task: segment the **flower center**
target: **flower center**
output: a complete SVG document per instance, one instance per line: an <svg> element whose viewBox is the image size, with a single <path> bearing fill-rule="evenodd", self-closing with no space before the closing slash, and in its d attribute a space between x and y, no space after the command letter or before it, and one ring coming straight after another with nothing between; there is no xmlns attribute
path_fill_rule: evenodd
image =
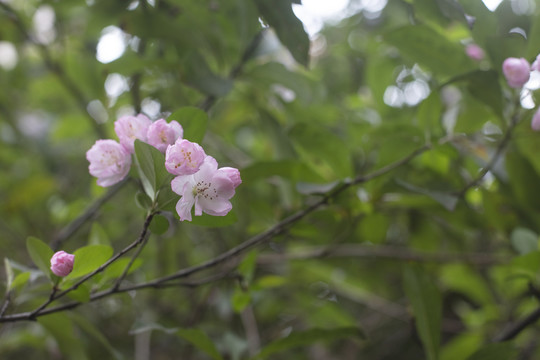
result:
<svg viewBox="0 0 540 360"><path fill-rule="evenodd" d="M219 197L217 191L214 186L213 188L211 182L200 181L195 184L195 185L192 190L195 197L198 196L204 197L206 199L213 200Z"/></svg>

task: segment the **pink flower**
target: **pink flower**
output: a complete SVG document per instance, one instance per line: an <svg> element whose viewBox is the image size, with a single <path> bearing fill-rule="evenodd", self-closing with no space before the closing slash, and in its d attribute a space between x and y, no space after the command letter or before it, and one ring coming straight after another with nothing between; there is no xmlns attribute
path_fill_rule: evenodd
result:
<svg viewBox="0 0 540 360"><path fill-rule="evenodd" d="M177 139L175 143L167 147L165 159L165 166L168 172L175 175L189 175L197 172L205 159L206 155L203 149L199 144L183 139Z"/></svg>
<svg viewBox="0 0 540 360"><path fill-rule="evenodd" d="M164 153L169 145L173 145L178 138L182 138L183 134L183 128L177 121L173 120L168 124L164 119L159 119L151 124L148 128L147 135L147 143L157 148L160 152Z"/></svg>
<svg viewBox="0 0 540 360"><path fill-rule="evenodd" d="M234 188L235 188L242 183L239 170L235 168L228 167L224 167L219 169L219 171L221 171L225 173L233 183Z"/></svg>
<svg viewBox="0 0 540 360"><path fill-rule="evenodd" d="M506 59L503 63L502 69L507 81L509 86L513 88L520 88L529 80L530 74L530 66L528 62L523 58L511 58Z"/></svg>
<svg viewBox="0 0 540 360"><path fill-rule="evenodd" d="M236 175L231 176L231 170L218 169L216 160L212 156L207 156L201 166L199 171L192 175L177 176L171 183L172 190L176 193L182 196L176 205L176 209L181 221L187 220L192 221L191 210L195 205L195 216L200 216L204 212L210 215L217 216L225 216L232 209L232 205L229 200L235 193L235 183L230 177L234 178L238 185L241 180Z"/></svg>
<svg viewBox="0 0 540 360"><path fill-rule="evenodd" d="M536 58L534 62L532 63L531 67L531 71L540 71L540 53Z"/></svg>
<svg viewBox="0 0 540 360"><path fill-rule="evenodd" d="M144 142L147 142L147 130L152 123L143 113L136 116L123 116L116 121L114 125L115 131L119 139L121 145L129 152L133 154L134 152L134 142L136 138Z"/></svg>
<svg viewBox="0 0 540 360"><path fill-rule="evenodd" d="M131 155L126 149L117 142L113 140L108 139L106 140L97 140L95 144L87 151L86 156L87 160L90 162L89 171L92 176L97 177L97 183L99 186L106 187L113 185L124 179L130 170L131 162Z"/></svg>
<svg viewBox="0 0 540 360"><path fill-rule="evenodd" d="M477 45L475 44L468 44L465 49L466 54L472 59L478 61L479 61L483 60L485 55L483 49Z"/></svg>
<svg viewBox="0 0 540 360"><path fill-rule="evenodd" d="M540 131L540 107L535 113L533 116L531 123L531 126L532 130L536 131Z"/></svg>
<svg viewBox="0 0 540 360"><path fill-rule="evenodd" d="M55 253L52 257L50 261L51 265L50 269L55 275L63 277L67 276L73 270L74 260L75 256L64 251L60 251Z"/></svg>

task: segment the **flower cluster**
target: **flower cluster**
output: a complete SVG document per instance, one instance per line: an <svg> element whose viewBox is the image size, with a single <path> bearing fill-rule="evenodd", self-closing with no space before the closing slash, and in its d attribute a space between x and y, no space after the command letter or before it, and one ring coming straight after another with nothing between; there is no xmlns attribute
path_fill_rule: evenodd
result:
<svg viewBox="0 0 540 360"><path fill-rule="evenodd" d="M134 152L134 141L138 139L153 146L165 155L165 167L168 172L176 176L171 183L172 190L182 197L177 204L176 208L181 221L186 220L191 221L191 209L195 206L195 215L200 216L203 212L215 216L225 216L232 208L230 200L241 181L238 169L227 167L219 168L216 160L212 157L207 155L204 150L199 144L183 139L183 128L179 123L173 120L168 124L163 118L153 122L144 115L140 114L136 116L125 116L120 118L115 122L114 126L119 142L110 139L104 140L98 140L86 154L87 159L90 163L89 170L91 175L97 177L97 184L106 187L116 184L125 178L129 172L132 161L131 156Z"/></svg>

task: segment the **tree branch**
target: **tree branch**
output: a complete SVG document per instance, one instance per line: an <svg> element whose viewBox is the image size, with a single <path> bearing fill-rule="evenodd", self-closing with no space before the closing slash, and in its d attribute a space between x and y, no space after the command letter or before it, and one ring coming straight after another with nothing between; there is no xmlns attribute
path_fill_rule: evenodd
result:
<svg viewBox="0 0 540 360"><path fill-rule="evenodd" d="M501 342L513 339L515 337L524 330L528 327L536 323L540 318L540 308L538 308L528 316L519 322L515 324L508 329L497 336L493 340L493 342Z"/></svg>

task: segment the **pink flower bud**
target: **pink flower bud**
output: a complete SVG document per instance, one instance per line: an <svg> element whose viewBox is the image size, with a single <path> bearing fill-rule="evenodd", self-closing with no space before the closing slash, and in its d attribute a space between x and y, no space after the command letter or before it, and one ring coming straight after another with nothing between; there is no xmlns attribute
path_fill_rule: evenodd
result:
<svg viewBox="0 0 540 360"><path fill-rule="evenodd" d="M160 152L164 153L169 145L173 145L178 138L182 138L183 134L183 128L177 121L173 120L168 124L164 119L159 119L153 123L148 127L147 136L147 143L157 148Z"/></svg>
<svg viewBox="0 0 540 360"><path fill-rule="evenodd" d="M59 251L54 254L50 260L51 264L50 268L53 273L58 276L64 277L68 275L73 270L74 260L75 256L64 251Z"/></svg>
<svg viewBox="0 0 540 360"><path fill-rule="evenodd" d="M475 44L468 44L465 49L467 56L474 60L479 61L483 60L485 55L483 49L477 45Z"/></svg>
<svg viewBox="0 0 540 360"><path fill-rule="evenodd" d="M90 150L87 151L86 156L87 160L90 162L89 171L92 176L97 177L97 183L99 186L106 187L114 185L124 179L130 170L131 162L131 155L126 149L117 142L113 140L108 139L106 140L97 140Z"/></svg>
<svg viewBox="0 0 540 360"><path fill-rule="evenodd" d="M183 139L177 139L174 145L168 145L166 152L165 166L168 172L175 175L189 175L197 172L206 157L206 155L203 149L199 144Z"/></svg>
<svg viewBox="0 0 540 360"><path fill-rule="evenodd" d="M531 123L531 126L532 130L536 131L540 131L540 107L535 113L533 116Z"/></svg>
<svg viewBox="0 0 540 360"><path fill-rule="evenodd" d="M242 183L239 170L235 168L229 167L224 167L219 169L219 171L223 172L232 182L234 187L235 188Z"/></svg>
<svg viewBox="0 0 540 360"><path fill-rule="evenodd" d="M503 63L502 69L507 81L509 86L513 88L520 88L529 80L530 74L530 66L528 62L523 58L511 58L506 59Z"/></svg>
<svg viewBox="0 0 540 360"><path fill-rule="evenodd" d="M147 142L147 131L152 122L143 114L140 114L136 116L124 116L118 119L114 124L115 130L121 144L129 153L134 154L134 142L136 138L144 142Z"/></svg>

